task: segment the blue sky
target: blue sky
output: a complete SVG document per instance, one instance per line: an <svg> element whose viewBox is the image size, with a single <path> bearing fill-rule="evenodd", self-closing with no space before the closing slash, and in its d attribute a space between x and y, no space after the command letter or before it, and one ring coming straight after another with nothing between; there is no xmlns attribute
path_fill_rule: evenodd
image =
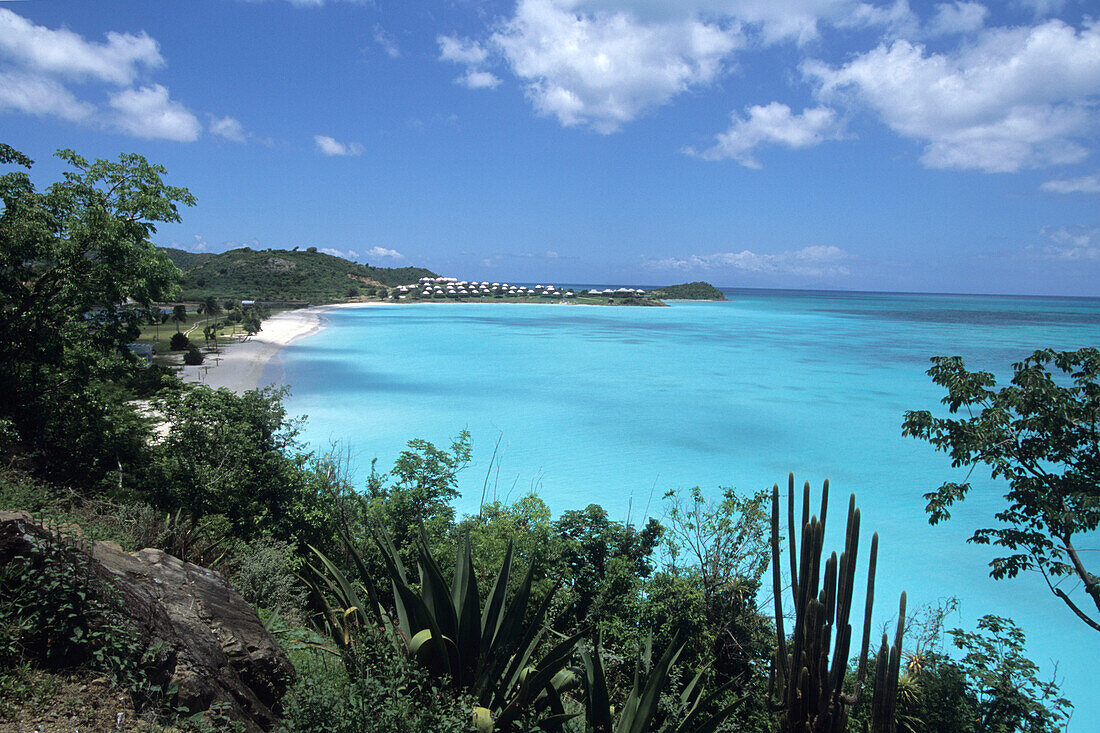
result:
<svg viewBox="0 0 1100 733"><path fill-rule="evenodd" d="M997 3L833 0L543 0L390 3L340 0L193 0L176 2L0 2L0 139L35 158L34 178L44 186L60 174L53 150L70 147L91 158L137 152L168 167L170 183L190 187L199 204L157 232L157 242L197 250L314 246L375 265L421 265L465 279L656 284L699 279L732 286L1100 296L1100 7L1083 0L1011 0Z"/></svg>

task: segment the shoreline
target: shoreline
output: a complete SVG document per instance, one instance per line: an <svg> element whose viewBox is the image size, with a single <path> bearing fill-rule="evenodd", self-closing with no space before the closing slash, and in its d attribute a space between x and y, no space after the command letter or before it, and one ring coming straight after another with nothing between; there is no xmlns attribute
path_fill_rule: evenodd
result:
<svg viewBox="0 0 1100 733"><path fill-rule="evenodd" d="M402 303L367 302L329 304L284 311L263 321L261 331L248 339L227 344L216 354L208 354L203 364L195 366L181 365L178 374L185 382L203 384L214 389L227 388L239 394L269 384L277 384L279 380L264 379L270 365L275 362L282 349L300 339L318 332L328 324L323 315L331 310L388 305L446 305L448 301L417 301ZM533 303L537 305L563 305L607 307L601 304L555 302L551 303Z"/></svg>
<svg viewBox="0 0 1100 733"><path fill-rule="evenodd" d="M178 374L185 382L203 384L212 388L227 388L239 394L259 387L268 365L283 348L300 339L317 332L326 326L325 313L334 309L375 306L379 304L370 302L322 305L281 312L263 321L261 331L245 341L235 342L222 347L219 354L209 354L202 365L181 367Z"/></svg>

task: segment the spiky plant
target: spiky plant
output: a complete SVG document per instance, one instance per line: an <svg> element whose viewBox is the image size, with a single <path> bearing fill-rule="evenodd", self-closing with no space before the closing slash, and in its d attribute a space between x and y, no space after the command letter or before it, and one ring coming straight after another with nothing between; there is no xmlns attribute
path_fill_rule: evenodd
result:
<svg viewBox="0 0 1100 733"><path fill-rule="evenodd" d="M320 585L336 600L336 609L323 600L326 593L317 593L326 605L325 616L331 636L341 650L353 642L355 625L374 623L388 630L396 644L436 676L473 695L478 704L473 713L478 731L509 731L522 718L536 715L542 728L553 731L577 714L566 714L560 694L575 682L573 675L561 673L582 634L563 639L535 663L532 658L544 638L543 622L556 588L532 606L530 593L537 565L533 561L510 602L505 598L512 570L513 548L510 543L483 609L467 537L460 549L452 582L447 584L422 532L419 542L419 587L413 586L395 545L384 531L377 531L375 537L393 593L396 624L387 616L369 579L356 589L330 560L313 547L321 566L312 568ZM364 578L368 578L362 558L350 543L345 544ZM368 596L365 604L360 589Z"/></svg>
<svg viewBox="0 0 1100 733"><path fill-rule="evenodd" d="M852 639L851 612L859 538L860 513L852 494L849 503L844 550L838 559L834 551L822 567L823 543L828 503L829 481L824 482L819 519L809 515L810 483L804 485L801 525L795 525L794 478L790 473L788 483L789 557L795 620L789 644L784 629L781 574L779 488L773 485L771 529L772 564L777 640L778 645L772 676L773 705L780 714L780 731L795 733L840 733L847 729L849 711L862 696L866 677L878 542L877 532L872 536L867 583L862 639L854 689L843 689ZM890 647L885 634L876 661L870 729L877 733L895 733L898 682L906 598L902 592L894 646ZM801 555L796 539L801 536Z"/></svg>
<svg viewBox="0 0 1100 733"><path fill-rule="evenodd" d="M633 686L617 718L610 703L600 651L599 634L594 639L592 651L582 649L586 692L586 716L587 730L595 733L712 733L744 699L737 700L707 717L704 713L719 696L729 691L736 679L705 696L702 681L706 668L700 669L680 694L681 709L685 711L680 717L667 719L658 724L658 704L661 693L668 684L670 672L686 644L676 634L646 679L642 675L643 666L649 667L652 650L652 638L647 639L645 650L635 669Z"/></svg>

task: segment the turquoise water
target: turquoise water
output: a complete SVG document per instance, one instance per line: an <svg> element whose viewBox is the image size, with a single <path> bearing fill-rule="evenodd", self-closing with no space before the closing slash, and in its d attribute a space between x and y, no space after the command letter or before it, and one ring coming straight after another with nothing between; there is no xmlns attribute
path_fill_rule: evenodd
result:
<svg viewBox="0 0 1100 733"><path fill-rule="evenodd" d="M881 537L876 629L892 615L901 589L909 590L910 608L953 595L962 599L961 614L950 623L972 628L976 618L989 612L1013 618L1026 631L1031 656L1049 672L1056 661L1064 691L1077 706L1075 730L1088 730L1100 704L1091 700L1096 637L1034 577L996 582L987 578L990 549L968 546L964 539L998 508L1002 491L979 478L976 490L948 523L929 527L921 494L963 475L926 444L900 436L905 409L936 409L942 393L925 374L930 355L963 355L969 367L987 369L1004 378L1011 364L1039 347L1074 349L1100 343L1100 300L772 291L728 291L729 303L676 303L670 308L644 308L509 304L386 305L329 312L327 328L287 348L267 376L291 385L290 412L309 416L304 438L317 449L336 443L349 452L361 483L374 456L387 468L409 439L417 436L445 446L462 428L471 432L475 461L463 474L459 511L477 510L494 446L500 440L499 463L489 478L489 498L515 499L534 489L556 512L600 502L617 519L662 516L665 491L699 486L713 493L722 485L754 490L785 482L788 471L817 488L830 477L834 508L828 546L840 543L840 519L848 493L856 492L866 537L875 529Z"/></svg>

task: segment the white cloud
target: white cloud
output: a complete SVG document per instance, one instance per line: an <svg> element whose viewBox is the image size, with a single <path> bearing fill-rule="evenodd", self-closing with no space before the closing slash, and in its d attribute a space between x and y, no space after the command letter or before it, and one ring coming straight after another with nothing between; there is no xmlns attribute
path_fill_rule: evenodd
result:
<svg viewBox="0 0 1100 733"><path fill-rule="evenodd" d="M379 25L373 26L373 38L375 42L385 54L391 58L398 58L402 55L396 40Z"/></svg>
<svg viewBox="0 0 1100 733"><path fill-rule="evenodd" d="M929 36L941 36L971 33L982 29L989 14L988 8L978 2L961 2L957 1L952 3L942 3L937 5L935 14L928 24L926 31Z"/></svg>
<svg viewBox="0 0 1100 733"><path fill-rule="evenodd" d="M164 86L157 84L152 86L124 90L109 95L109 104L115 111L113 122L120 129L136 137L147 138L160 138L190 143L199 137L202 127L197 118L181 104L170 99Z"/></svg>
<svg viewBox="0 0 1100 733"><path fill-rule="evenodd" d="M819 62L803 63L803 73L818 84L818 96L826 100L850 99L873 109L895 132L926 144L922 160L927 167L1003 172L1080 161L1088 153L1079 140L1093 135L1096 127L1095 97L1100 93L1100 25L1092 24L1079 31L1054 19L1036 27L991 29L953 54L928 53L924 47L904 40L882 45L838 68Z"/></svg>
<svg viewBox="0 0 1100 733"><path fill-rule="evenodd" d="M712 82L723 68L722 60L742 42L736 25L686 18L648 22L625 10L579 14L566 2L551 0L520 0L515 15L490 40L506 59L513 73L527 83L526 92L539 113L556 117L562 125L586 125L607 134L646 111L663 104L690 87Z"/></svg>
<svg viewBox="0 0 1100 733"><path fill-rule="evenodd" d="M673 270L737 270L756 273L793 275L816 278L839 277L851 274L846 264L849 254L839 247L818 245L775 253L756 253L749 250L701 255L692 255L682 258L673 257L646 261L646 265L654 269Z"/></svg>
<svg viewBox="0 0 1100 733"><path fill-rule="evenodd" d="M220 118L212 118L209 125L209 129L212 135L234 142L246 142L248 135L239 121L229 116Z"/></svg>
<svg viewBox="0 0 1100 733"><path fill-rule="evenodd" d="M323 253L349 260L350 261L356 261L359 256L357 252L353 250L348 250L344 251L333 248L322 248L319 250Z"/></svg>
<svg viewBox="0 0 1100 733"><path fill-rule="evenodd" d="M678 2L651 0L517 0L514 11L484 39L474 40L440 35L441 60L467 65L468 73L458 81L472 87L495 86L499 75L488 73L490 64L501 61L525 86L525 93L539 114L556 118L564 126L585 126L608 134L688 90L711 83L730 67L735 50L784 42L804 44L818 39L823 26L885 29L892 37L915 31L919 25L906 0L887 0L877 3L854 0L682 0Z"/></svg>
<svg viewBox="0 0 1100 733"><path fill-rule="evenodd" d="M1040 231L1041 235L1052 243L1042 247L1041 251L1044 257L1058 260L1073 261L1100 261L1100 226L1069 225L1071 226L1045 226Z"/></svg>
<svg viewBox="0 0 1100 733"><path fill-rule="evenodd" d="M717 142L711 147L699 152L689 148L687 152L707 160L733 159L746 167L758 169L762 167L752 154L757 148L766 145L777 145L797 149L815 146L826 140L835 139L841 136L842 126L834 111L826 107L807 108L800 114L793 114L787 105L776 102L763 106L752 106L747 109L748 117L743 119L735 113L731 127L727 131L717 135Z"/></svg>
<svg viewBox="0 0 1100 733"><path fill-rule="evenodd" d="M63 85L51 79L32 74L16 72L0 72L0 110L11 110L35 115L54 116L71 121L83 121L93 116L95 109L93 105L80 101Z"/></svg>
<svg viewBox="0 0 1100 733"><path fill-rule="evenodd" d="M466 73L456 79L455 82L472 89L494 88L500 84L501 80L491 72L473 69L468 69Z"/></svg>
<svg viewBox="0 0 1100 733"><path fill-rule="evenodd" d="M1040 185L1040 190L1045 192L1061 194L1100 194L1100 173L1076 178L1049 180Z"/></svg>
<svg viewBox="0 0 1100 733"><path fill-rule="evenodd" d="M145 34L136 35L111 32L106 34L107 43L93 43L66 29L53 30L34 24L10 10L0 8L0 55L30 70L81 80L94 79L122 86L132 83L138 75L139 67L157 68L164 65L156 41Z"/></svg>
<svg viewBox="0 0 1100 733"><path fill-rule="evenodd" d="M363 148L361 144L354 142L346 143L340 142L329 136L318 135L314 135L314 139L317 149L325 155L330 156L358 156L363 152Z"/></svg>
<svg viewBox="0 0 1100 733"><path fill-rule="evenodd" d="M0 69L0 109L38 115L53 116L73 122L111 128L134 136L189 142L199 138L203 126L184 105L169 98L168 90L160 84L133 86L143 75L166 64L156 41L146 34L108 32L104 43L92 42L67 29L50 29L33 23L5 8L0 8L0 61L5 67ZM83 83L108 84L116 89L107 93L107 108L79 98L74 86Z"/></svg>
<svg viewBox="0 0 1100 733"><path fill-rule="evenodd" d="M471 40L441 35L437 37L437 42L440 48L440 60L466 65L475 66L484 63L488 57L488 51L480 44Z"/></svg>
<svg viewBox="0 0 1100 733"><path fill-rule="evenodd" d="M393 249L384 248L379 246L374 246L365 253L366 259L381 258L405 259L405 256L401 253Z"/></svg>
<svg viewBox="0 0 1100 733"><path fill-rule="evenodd" d="M440 49L440 60L467 66L466 72L455 79L455 83L465 86L470 89L493 89L502 82L496 75L482 68L489 57L489 51L476 41L441 35L436 38Z"/></svg>
<svg viewBox="0 0 1100 733"><path fill-rule="evenodd" d="M208 251L208 245L203 236L197 234L193 236L193 241L188 243L182 243L175 241L172 242L172 246L190 251L196 253L202 253Z"/></svg>

